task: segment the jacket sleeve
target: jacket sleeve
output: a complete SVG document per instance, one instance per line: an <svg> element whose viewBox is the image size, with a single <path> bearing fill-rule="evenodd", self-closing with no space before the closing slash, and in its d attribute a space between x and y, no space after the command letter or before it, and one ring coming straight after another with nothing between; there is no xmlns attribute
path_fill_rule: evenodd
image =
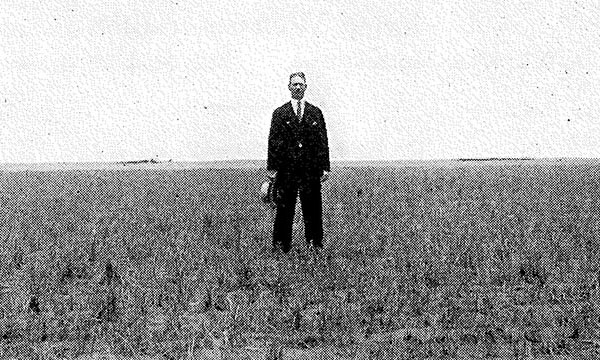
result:
<svg viewBox="0 0 600 360"><path fill-rule="evenodd" d="M327 131L325 122L321 111L319 110L320 123L322 124L321 135L321 142L322 142L320 147L318 156L321 169L325 171L330 171L330 162L329 151Z"/></svg>
<svg viewBox="0 0 600 360"><path fill-rule="evenodd" d="M274 170L276 171L280 169L281 162L282 140L282 130L277 111L274 111L272 117L269 134L268 141L267 168L267 170Z"/></svg>

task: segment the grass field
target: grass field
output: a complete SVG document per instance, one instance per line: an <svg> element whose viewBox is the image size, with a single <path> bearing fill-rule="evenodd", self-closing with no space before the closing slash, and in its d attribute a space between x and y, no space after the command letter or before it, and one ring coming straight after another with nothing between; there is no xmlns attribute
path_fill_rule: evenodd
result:
<svg viewBox="0 0 600 360"><path fill-rule="evenodd" d="M324 189L325 250L316 257L305 249L301 216L296 217L294 248L288 255L270 254L272 213L258 201L257 189L265 174L261 169L239 169L34 171L0 172L0 358L54 359L67 357L96 358L116 356L155 359L235 359L286 358L362 359L489 358L518 359L596 359L600 357L600 164L549 164L484 166L372 168L336 168Z"/></svg>

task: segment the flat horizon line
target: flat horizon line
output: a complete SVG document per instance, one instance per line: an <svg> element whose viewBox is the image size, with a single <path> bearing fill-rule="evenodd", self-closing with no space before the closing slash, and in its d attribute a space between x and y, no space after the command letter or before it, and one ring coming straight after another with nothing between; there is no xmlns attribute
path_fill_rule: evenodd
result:
<svg viewBox="0 0 600 360"><path fill-rule="evenodd" d="M148 160L137 160L102 162L58 162L36 163L0 163L0 171L24 171L83 170L143 170L147 169L166 170L207 169L225 169L229 168L236 169L256 169L265 168L266 160L262 159L212 160L200 161L175 161L171 160L163 161L150 159ZM600 164L600 158L571 157L557 158L503 157L489 157L485 158L426 159L373 160L331 160L332 168L341 167L404 167L427 166L439 167L513 165L526 163L535 164L550 164L563 163L586 164Z"/></svg>

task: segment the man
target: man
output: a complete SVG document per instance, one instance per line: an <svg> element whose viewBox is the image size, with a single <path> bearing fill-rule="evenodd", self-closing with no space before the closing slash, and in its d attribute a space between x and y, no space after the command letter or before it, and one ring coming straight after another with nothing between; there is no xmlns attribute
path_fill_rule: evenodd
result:
<svg viewBox="0 0 600 360"><path fill-rule="evenodd" d="M304 100L304 94L307 87L304 72L290 74L288 88L291 93L291 100L278 108L273 113L268 142L268 153L267 166L268 176L274 181L276 192L276 214L273 230L273 245L275 250L278 246L286 253L290 250L292 238L292 226L296 203L296 198L299 193L305 227L305 235L308 245L318 249L322 248L323 235L321 183L328 179L330 168L328 141L324 118L320 109Z"/></svg>

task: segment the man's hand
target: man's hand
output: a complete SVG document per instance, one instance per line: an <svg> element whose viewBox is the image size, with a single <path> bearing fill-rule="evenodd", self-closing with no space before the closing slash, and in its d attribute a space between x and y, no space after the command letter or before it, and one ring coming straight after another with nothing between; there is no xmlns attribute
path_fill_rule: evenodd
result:
<svg viewBox="0 0 600 360"><path fill-rule="evenodd" d="M274 180L276 176L277 172L276 170L268 170L267 173L267 177L272 180Z"/></svg>
<svg viewBox="0 0 600 360"><path fill-rule="evenodd" d="M320 179L321 182L324 182L328 180L329 176L329 171L323 171L323 173Z"/></svg>

